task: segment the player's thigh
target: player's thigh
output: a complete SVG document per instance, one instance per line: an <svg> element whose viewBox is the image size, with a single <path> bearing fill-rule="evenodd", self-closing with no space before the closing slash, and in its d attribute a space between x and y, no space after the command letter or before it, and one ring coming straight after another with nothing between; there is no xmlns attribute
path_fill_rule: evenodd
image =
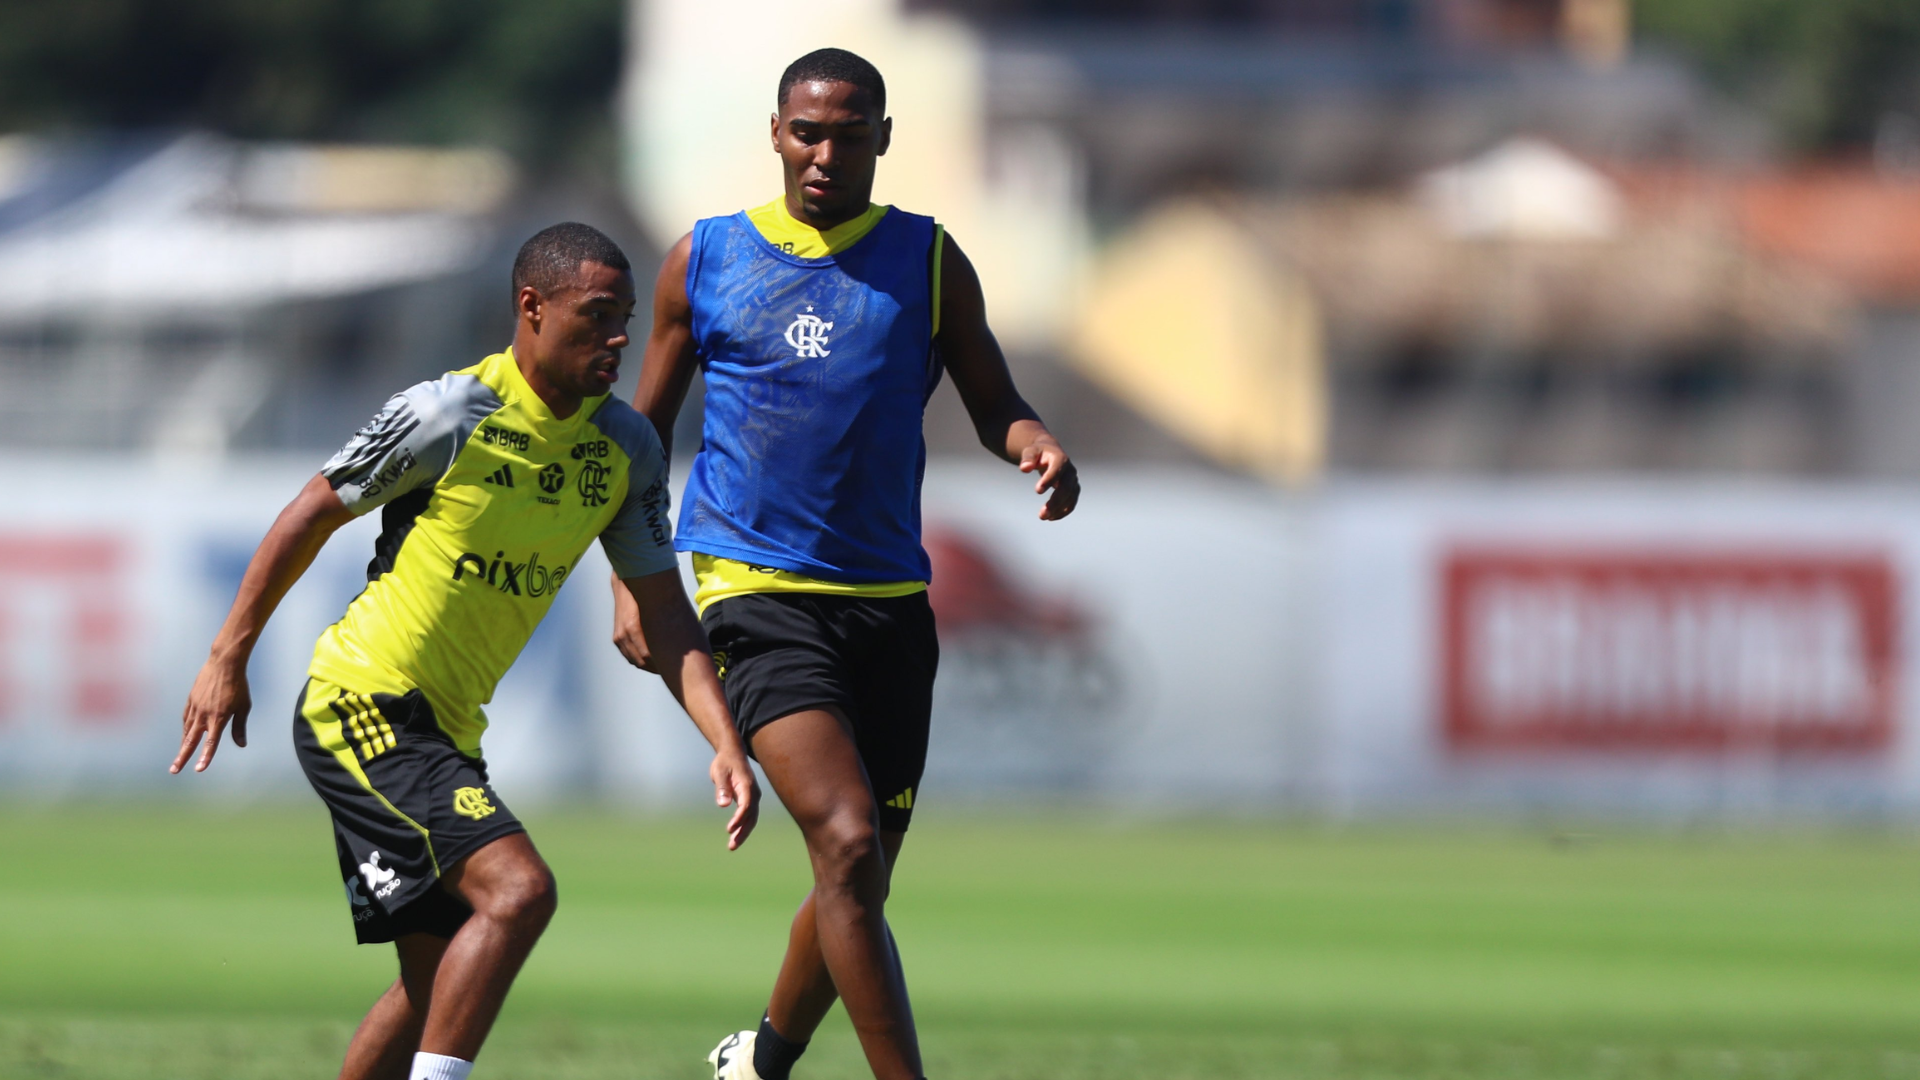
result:
<svg viewBox="0 0 1920 1080"><path fill-rule="evenodd" d="M316 678L303 691L295 713L294 742L303 770L329 811L358 941L389 941L419 930L451 938L470 910L440 884L444 871L499 837L522 832L522 825L491 788L484 760L461 753L439 725L431 706L417 690L403 695L353 692Z"/></svg>
<svg viewBox="0 0 1920 1080"><path fill-rule="evenodd" d="M733 719L750 752L758 755L756 732L775 721L810 710L838 710L842 716L852 700L844 664L815 597L797 594L751 594L719 600L702 615L702 627L707 633Z"/></svg>
<svg viewBox="0 0 1920 1080"><path fill-rule="evenodd" d="M854 821L874 821L874 798L849 721L837 708L807 709L783 716L761 726L751 737L753 751L777 796L803 830L810 832L831 822L847 827Z"/></svg>
<svg viewBox="0 0 1920 1080"><path fill-rule="evenodd" d="M850 606L844 629L854 661L852 720L856 742L876 800L881 827L888 832L904 832L910 824L926 763L930 738L933 688L940 652L931 609L924 593L905 597L866 601Z"/></svg>
<svg viewBox="0 0 1920 1080"><path fill-rule="evenodd" d="M542 910L550 911L557 901L557 890L551 869L526 833L517 832L491 840L443 871L442 886L476 911L508 914Z"/></svg>

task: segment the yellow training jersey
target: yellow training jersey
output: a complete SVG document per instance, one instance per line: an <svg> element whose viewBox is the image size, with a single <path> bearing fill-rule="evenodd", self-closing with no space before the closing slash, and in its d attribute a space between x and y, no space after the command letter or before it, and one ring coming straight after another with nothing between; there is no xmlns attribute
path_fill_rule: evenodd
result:
<svg viewBox="0 0 1920 1080"><path fill-rule="evenodd" d="M321 471L356 515L385 507L367 587L316 644L309 674L362 694L422 691L446 732L464 754L477 755L487 721L481 708L528 640L590 541L598 537L616 573L625 579L674 569L664 457L651 424L611 395L588 399L571 418L557 418L527 384L510 350L397 395Z"/></svg>
<svg viewBox="0 0 1920 1080"><path fill-rule="evenodd" d="M903 596L926 590L927 582L913 581L853 584L823 580L792 572L696 552L692 557L697 585L694 601L701 612L713 603L726 597L764 592L795 592L878 597ZM767 241L788 254L804 258L821 258L841 252L866 236L888 214L889 206L871 205L861 215L825 230L816 229L793 217L783 197L745 213L756 229ZM938 332L938 287L939 245L944 235L936 225L933 329Z"/></svg>
<svg viewBox="0 0 1920 1080"><path fill-rule="evenodd" d="M769 243L787 253L803 258L820 258L836 254L865 237L889 211L889 206L872 204L861 215L825 230L815 229L792 216L783 197L747 212L747 216L757 230Z"/></svg>

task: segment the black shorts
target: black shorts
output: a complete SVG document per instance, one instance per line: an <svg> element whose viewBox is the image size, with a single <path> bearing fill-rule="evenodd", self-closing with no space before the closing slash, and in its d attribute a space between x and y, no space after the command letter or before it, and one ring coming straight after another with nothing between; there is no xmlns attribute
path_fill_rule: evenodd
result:
<svg viewBox="0 0 1920 1080"><path fill-rule="evenodd" d="M308 680L295 709L294 740L301 767L331 815L338 858L358 942L385 942L415 931L451 938L472 911L440 886L439 875L487 843L525 829L492 791L484 761L461 753L436 723L431 706L417 689L404 695L353 693L317 678Z"/></svg>
<svg viewBox="0 0 1920 1080"><path fill-rule="evenodd" d="M933 614L925 592L902 597L880 598L798 593L758 593L724 598L708 606L702 616L733 717L751 753L753 734L766 724L799 711L835 705L847 716L876 801L881 829L902 832L908 827L927 756L934 679L940 655Z"/></svg>

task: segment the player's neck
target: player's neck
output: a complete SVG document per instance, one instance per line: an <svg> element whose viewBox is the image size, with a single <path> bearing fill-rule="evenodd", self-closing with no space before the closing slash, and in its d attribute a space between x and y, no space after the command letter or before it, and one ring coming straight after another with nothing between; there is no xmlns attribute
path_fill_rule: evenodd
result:
<svg viewBox="0 0 1920 1080"><path fill-rule="evenodd" d="M852 200L847 208L819 214L808 211L793 192L789 191L785 196L784 205L787 213L795 220L820 232L825 232L837 226L858 218L871 207L870 191L858 199Z"/></svg>
<svg viewBox="0 0 1920 1080"><path fill-rule="evenodd" d="M513 359L524 380L556 419L565 420L579 410L584 399L553 384L541 371L533 359L534 353L517 336L513 349Z"/></svg>

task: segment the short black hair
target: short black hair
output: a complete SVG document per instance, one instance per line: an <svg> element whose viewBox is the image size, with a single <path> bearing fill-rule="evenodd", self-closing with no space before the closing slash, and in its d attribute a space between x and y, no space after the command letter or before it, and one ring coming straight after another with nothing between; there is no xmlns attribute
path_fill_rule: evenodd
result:
<svg viewBox="0 0 1920 1080"><path fill-rule="evenodd" d="M572 281L583 262L599 263L618 270L631 271L631 264L617 244L603 233L589 225L577 222L563 222L541 230L523 244L516 255L512 270L512 288L516 299L522 288L530 286L544 296Z"/></svg>
<svg viewBox="0 0 1920 1080"><path fill-rule="evenodd" d="M869 93L877 110L885 114L886 92L883 77L869 61L847 50L829 47L816 50L797 59L786 68L779 82L777 100L779 105L786 105L792 87L803 82L826 81L846 82Z"/></svg>

